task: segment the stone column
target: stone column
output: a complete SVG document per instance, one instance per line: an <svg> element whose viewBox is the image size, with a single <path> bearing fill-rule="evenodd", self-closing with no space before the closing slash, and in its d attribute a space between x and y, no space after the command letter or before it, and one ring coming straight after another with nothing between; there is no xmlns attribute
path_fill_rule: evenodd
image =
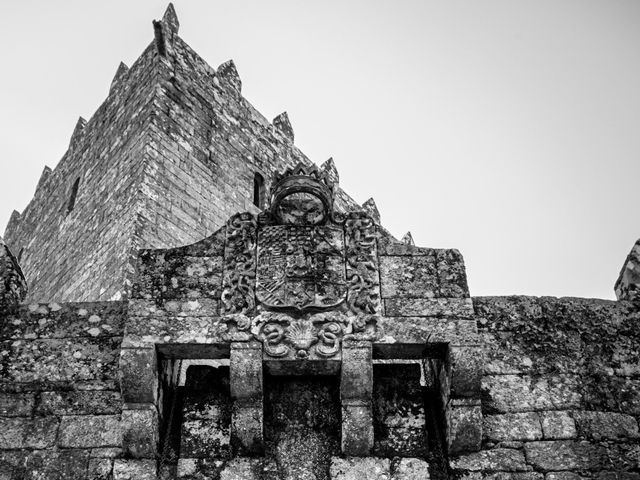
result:
<svg viewBox="0 0 640 480"><path fill-rule="evenodd" d="M346 340L343 345L342 356L341 383L340 390L342 410L342 453L347 456L369 456L373 446L373 427L372 404L373 375L372 354L371 342L363 341Z"/></svg>
<svg viewBox="0 0 640 480"><path fill-rule="evenodd" d="M260 454L263 450L263 383L262 344L258 342L232 342L230 354L230 392L233 404L231 423L231 444L237 454L242 455Z"/></svg>

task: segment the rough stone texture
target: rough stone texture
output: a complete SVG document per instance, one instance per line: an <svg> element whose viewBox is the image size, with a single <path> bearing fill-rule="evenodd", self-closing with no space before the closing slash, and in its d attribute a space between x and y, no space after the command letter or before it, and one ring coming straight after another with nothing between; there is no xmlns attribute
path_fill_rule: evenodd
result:
<svg viewBox="0 0 640 480"><path fill-rule="evenodd" d="M391 477L392 480L427 480L430 478L429 471L429 466L427 462L419 458L402 458L396 463L392 464L391 469L392 474Z"/></svg>
<svg viewBox="0 0 640 480"><path fill-rule="evenodd" d="M27 293L27 285L17 260L0 236L0 311L7 311L15 309L19 303L23 300Z"/></svg>
<svg viewBox="0 0 640 480"><path fill-rule="evenodd" d="M484 417L483 424L483 435L487 440L496 442L509 441L523 441L540 440L542 437L542 429L539 414L533 413L516 413L510 414L488 415Z"/></svg>
<svg viewBox="0 0 640 480"><path fill-rule="evenodd" d="M122 434L120 426L120 415L81 415L79 416L63 416L60 423L60 431L58 441L59 446L63 448L98 447L116 447L122 445Z"/></svg>
<svg viewBox="0 0 640 480"><path fill-rule="evenodd" d="M333 457L331 461L330 476L332 480L390 480L391 478L389 459L372 457L346 457L348 458Z"/></svg>
<svg viewBox="0 0 640 480"><path fill-rule="evenodd" d="M540 416L544 439L568 439L575 438L577 434L575 423L575 421L568 411L547 411L545 412L540 412Z"/></svg>
<svg viewBox="0 0 640 480"><path fill-rule="evenodd" d="M452 469L467 471L524 471L528 470L523 452L519 450L500 448L462 455L452 460L451 465Z"/></svg>
<svg viewBox="0 0 640 480"><path fill-rule="evenodd" d="M640 303L640 239L634 245L623 266L618 279L615 285L615 290L618 300L632 301L636 303Z"/></svg>
<svg viewBox="0 0 640 480"><path fill-rule="evenodd" d="M629 415L610 412L602 412L578 411L573 414L579 434L586 437L596 440L607 439L615 439L639 438L638 423L634 417Z"/></svg>
<svg viewBox="0 0 640 480"><path fill-rule="evenodd" d="M113 480L157 480L156 471L156 460L142 460L120 459L115 459L113 466Z"/></svg>

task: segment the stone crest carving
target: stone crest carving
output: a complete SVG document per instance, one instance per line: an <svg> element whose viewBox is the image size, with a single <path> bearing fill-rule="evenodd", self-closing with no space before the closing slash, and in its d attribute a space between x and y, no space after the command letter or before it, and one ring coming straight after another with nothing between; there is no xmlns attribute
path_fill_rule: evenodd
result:
<svg viewBox="0 0 640 480"><path fill-rule="evenodd" d="M347 292L344 231L343 225L336 220L333 210L333 194L330 182L314 168L299 167L284 173L274 184L271 207L262 217L258 228L256 290L256 298L261 305L272 310L293 310L297 312L326 310L336 308L346 300Z"/></svg>
<svg viewBox="0 0 640 480"><path fill-rule="evenodd" d="M264 353L271 358L327 359L337 356L340 351L343 339L353 337L363 340L371 340L376 336L377 322L375 317L348 317L341 313L317 313L303 319L297 319L285 314L271 313L265 313L255 318L252 323L251 330L254 337L263 343Z"/></svg>
<svg viewBox="0 0 640 480"><path fill-rule="evenodd" d="M364 212L336 213L333 207L333 184L314 167L297 166L276 178L272 190L270 207L257 218L249 213L234 215L227 224L224 263L223 288L221 298L221 314L226 316L239 315L254 317L250 324L251 335L263 343L265 355L274 358L332 358L339 354L343 339L355 335L363 339L371 339L376 333L376 318L380 313L380 288L376 244L376 222ZM233 330L249 332L249 325L242 322Z"/></svg>

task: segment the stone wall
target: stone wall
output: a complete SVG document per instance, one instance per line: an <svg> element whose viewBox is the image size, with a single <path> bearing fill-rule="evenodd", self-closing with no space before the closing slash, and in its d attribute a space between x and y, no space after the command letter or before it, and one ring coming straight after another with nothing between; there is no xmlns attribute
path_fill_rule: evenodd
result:
<svg viewBox="0 0 640 480"><path fill-rule="evenodd" d="M548 297L474 297L474 302L479 330L488 353L482 383L483 436L482 451L458 457L452 461L452 467L466 478L499 477L555 480L587 478L640 478L640 436L637 428L640 415L640 313L630 302Z"/></svg>
<svg viewBox="0 0 640 480"><path fill-rule="evenodd" d="M117 373L126 307L122 302L102 303L32 304L22 306L18 312L5 316L0 313L0 340L2 344L0 367L0 478L11 480L45 478L49 480L74 478L108 479L114 464L120 462L122 438L120 423L122 404Z"/></svg>

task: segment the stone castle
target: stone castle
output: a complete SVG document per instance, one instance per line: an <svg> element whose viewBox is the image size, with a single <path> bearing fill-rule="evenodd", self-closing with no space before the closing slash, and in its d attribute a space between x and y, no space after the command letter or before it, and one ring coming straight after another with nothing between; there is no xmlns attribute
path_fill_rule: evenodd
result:
<svg viewBox="0 0 640 480"><path fill-rule="evenodd" d="M171 4L161 20L153 22L154 39L131 68L120 64L106 99L89 121L79 119L66 153L55 169L45 168L32 201L22 213L13 212L0 247L0 479L34 479L347 480L488 479L497 480L640 480L640 240L627 258L615 288L619 300L537 297L470 297L462 255L457 250L415 247L409 233L399 242L383 228L374 201L359 205L341 189L333 160L316 167L294 144L294 132L285 112L269 122L241 96L241 80L232 60L212 69L178 36L179 22Z"/></svg>

